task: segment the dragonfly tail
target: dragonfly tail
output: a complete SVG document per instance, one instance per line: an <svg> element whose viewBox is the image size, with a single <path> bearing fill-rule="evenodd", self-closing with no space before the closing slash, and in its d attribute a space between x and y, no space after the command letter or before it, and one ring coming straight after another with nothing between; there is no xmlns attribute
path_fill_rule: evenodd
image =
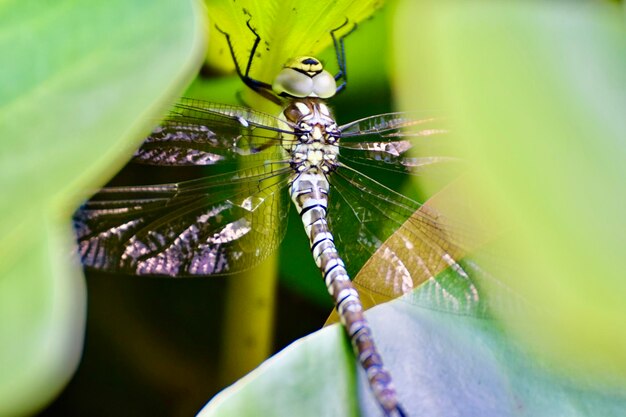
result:
<svg viewBox="0 0 626 417"><path fill-rule="evenodd" d="M328 205L328 183L324 175L301 175L294 180L290 187L290 194L302 220L309 239L313 257L324 278L329 293L333 299L342 323L351 341L355 354L366 374L371 388L378 402L387 416L406 417L399 405L391 376L388 371L384 368L382 358L378 351L373 338L371 329L364 315L363 308L359 295L348 274L343 261L336 248L326 220L326 212Z"/></svg>

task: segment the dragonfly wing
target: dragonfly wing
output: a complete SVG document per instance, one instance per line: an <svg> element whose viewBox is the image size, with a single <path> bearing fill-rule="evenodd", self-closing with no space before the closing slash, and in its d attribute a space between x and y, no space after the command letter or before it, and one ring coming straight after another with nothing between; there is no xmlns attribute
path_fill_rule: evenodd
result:
<svg viewBox="0 0 626 417"><path fill-rule="evenodd" d="M341 133L340 155L343 162L355 166L362 166L373 167L405 174L419 174L427 169L431 170L442 165L443 170L450 172L449 164L458 164L462 160L452 152L450 145L451 140L447 126L447 121L440 117L426 117L417 119L406 113L389 113L369 117L355 121L340 127Z"/></svg>
<svg viewBox="0 0 626 417"><path fill-rule="evenodd" d="M147 138L134 156L134 161L149 164L172 166L209 165L225 162L244 161L246 156L254 155L273 146L279 145L281 132L289 132L290 127L287 122L273 116L244 107L220 104L198 100L182 98L171 110L161 123Z"/></svg>
<svg viewBox="0 0 626 417"><path fill-rule="evenodd" d="M105 188L76 212L74 222L78 238L79 252L85 266L97 269L139 275L187 276L225 274L245 270L257 264L274 251L284 236L288 204L283 188L287 185L289 167L278 168L265 164L260 166L231 173L173 184L126 187Z"/></svg>
<svg viewBox="0 0 626 417"><path fill-rule="evenodd" d="M449 311L468 312L476 307L480 300L478 289L468 273L457 261L464 255L472 236L460 225L453 224L437 212L406 197L354 170L344 166L330 176L332 186L329 211L329 223L335 237L336 244L345 260L352 275L356 276L355 284L372 292L382 301L400 296L425 283L429 283L432 293L429 302ZM438 276L447 269L446 282L442 282Z"/></svg>

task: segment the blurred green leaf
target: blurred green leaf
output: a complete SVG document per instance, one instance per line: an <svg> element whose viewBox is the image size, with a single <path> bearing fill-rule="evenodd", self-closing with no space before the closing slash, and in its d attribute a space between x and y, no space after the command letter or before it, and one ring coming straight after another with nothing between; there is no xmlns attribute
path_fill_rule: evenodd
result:
<svg viewBox="0 0 626 417"><path fill-rule="evenodd" d="M537 308L523 314L503 308L495 311L509 329L543 355L568 370L577 369L584 379L614 377L626 379L626 303L626 286L622 263L626 246L626 201L623 184L626 177L626 120L622 115L626 104L626 33L621 6L608 2L474 2L452 1L415 3L407 1L400 7L395 35L398 54L397 92L404 109L415 109L427 103L448 109L455 118L459 141L475 171L477 184L466 192L510 232L497 257L482 260L484 267L497 271L498 282L484 289L495 293L502 284Z"/></svg>
<svg viewBox="0 0 626 417"><path fill-rule="evenodd" d="M58 393L74 370L81 351L85 303L84 285L77 262L72 262L73 240L69 220L73 210L86 195L85 188L96 189L123 164L167 103L177 96L199 63L203 49L201 38L203 27L194 2L162 1L88 3L67 0L44 3L33 1L4 1L0 7L0 50L4 59L0 74L0 187L4 191L0 203L0 370L0 415L18 415L34 411Z"/></svg>

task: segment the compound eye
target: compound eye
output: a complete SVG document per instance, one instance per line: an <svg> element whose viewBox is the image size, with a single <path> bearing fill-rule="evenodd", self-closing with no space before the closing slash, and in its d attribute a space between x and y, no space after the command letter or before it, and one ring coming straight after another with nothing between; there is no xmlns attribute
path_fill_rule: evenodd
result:
<svg viewBox="0 0 626 417"><path fill-rule="evenodd" d="M336 82L334 78L328 71L322 71L316 75L312 78L313 84L312 90L314 95L321 98L328 98L333 96L336 92L337 87Z"/></svg>
<svg viewBox="0 0 626 417"><path fill-rule="evenodd" d="M286 94L295 97L308 97L311 93L313 89L313 79L307 75L290 68L283 68L275 79L272 88L277 95Z"/></svg>

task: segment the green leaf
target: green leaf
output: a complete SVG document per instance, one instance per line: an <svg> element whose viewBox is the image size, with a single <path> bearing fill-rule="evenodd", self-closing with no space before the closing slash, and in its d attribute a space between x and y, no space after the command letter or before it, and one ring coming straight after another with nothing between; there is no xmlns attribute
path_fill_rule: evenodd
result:
<svg viewBox="0 0 626 417"><path fill-rule="evenodd" d="M577 369L583 379L611 376L626 381L626 333L624 325L626 314L626 282L621 261L626 247L626 223L623 184L626 173L625 119L626 47L621 6L610 2L508 2L482 3L455 1L416 3L406 1L400 6L395 35L398 55L397 93L404 109L422 108L426 104L447 109L457 122L458 144L474 169L475 185L466 190L483 212L492 213L483 220L497 219L509 233L497 256L480 260L486 268L494 270L498 279L486 291L497 292L500 285L508 288L537 308L522 315L504 308L493 311L503 320L503 325L544 357L566 369Z"/></svg>
<svg viewBox="0 0 626 417"><path fill-rule="evenodd" d="M417 290L416 294L370 309L367 314L381 353L394 378L400 400L409 415L462 415L488 417L527 415L536 417L561 415L574 416L620 416L626 404L626 394L598 385L587 385L557 374L539 365L502 333L495 321L448 313L414 301L427 299ZM346 345L347 340L340 326L334 325L296 342L263 364L256 370L217 396L199 413L199 417L220 416L347 416L354 415L380 417L382 412L374 401L364 374L359 367L358 392L360 415L348 406L354 393L347 378L355 360Z"/></svg>
<svg viewBox="0 0 626 417"><path fill-rule="evenodd" d="M26 414L40 407L61 389L75 368L81 351L85 306L85 291L79 267L71 255L74 246L70 223L71 213L87 194L86 187L95 190L124 163L158 116L189 80L203 53L202 22L196 15L196 3L170 0L133 2L118 1L89 3L68 0L55 2L5 1L0 7L0 51L4 59L0 72L0 188L4 191L0 204L0 361L0 415Z"/></svg>
<svg viewBox="0 0 626 417"><path fill-rule="evenodd" d="M356 416L355 368L356 364L347 339L341 327L331 326L294 343L262 364L254 371L217 395L199 412L198 417L259 416L324 416L333 417Z"/></svg>
<svg viewBox="0 0 626 417"><path fill-rule="evenodd" d="M228 34L240 67L244 73L255 37L247 25L247 21L261 38L250 74L252 78L271 84L273 80L287 61L299 56L315 56L332 44L331 31L341 27L336 33L338 37L348 32L357 24L373 14L381 4L380 0L357 1L359 0L317 1L313 7L308 0L270 0L261 2L250 0L240 0L236 2L225 0L206 0L210 21L210 43L208 63L223 70L233 69L232 59L224 36L220 31ZM246 101L256 107L267 106L266 100L255 101L251 94ZM334 61L329 71L336 72Z"/></svg>

